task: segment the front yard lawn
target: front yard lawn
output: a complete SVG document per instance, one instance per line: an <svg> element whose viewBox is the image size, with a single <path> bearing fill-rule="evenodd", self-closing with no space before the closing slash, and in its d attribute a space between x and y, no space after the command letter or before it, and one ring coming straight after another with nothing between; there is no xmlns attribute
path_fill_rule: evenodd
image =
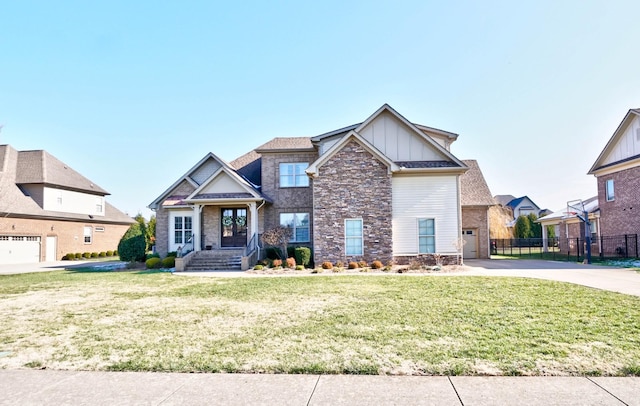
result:
<svg viewBox="0 0 640 406"><path fill-rule="evenodd" d="M528 279L455 276L328 276L237 278L178 277L165 273L141 272L50 272L0 277L0 354L0 368L41 368L85 370L221 372L478 375L640 375L640 298L558 282Z"/></svg>

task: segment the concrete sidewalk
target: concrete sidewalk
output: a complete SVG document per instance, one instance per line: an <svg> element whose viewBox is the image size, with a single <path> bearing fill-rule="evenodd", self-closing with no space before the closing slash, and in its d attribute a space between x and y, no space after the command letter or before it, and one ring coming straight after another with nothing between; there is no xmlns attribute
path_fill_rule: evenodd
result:
<svg viewBox="0 0 640 406"><path fill-rule="evenodd" d="M132 372L89 372L34 370L0 370L0 405L239 405L480 405L640 405L640 378L630 377L594 378L580 377L441 377L397 376L223 374L136 373Z"/></svg>

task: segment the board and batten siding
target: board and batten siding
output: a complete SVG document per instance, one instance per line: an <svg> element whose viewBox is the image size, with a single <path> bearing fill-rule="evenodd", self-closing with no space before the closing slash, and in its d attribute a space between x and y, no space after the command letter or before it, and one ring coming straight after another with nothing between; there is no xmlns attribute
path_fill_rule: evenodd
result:
<svg viewBox="0 0 640 406"><path fill-rule="evenodd" d="M435 218L436 248L436 253L445 254L453 254L457 252L456 243L460 235L460 225L458 205L458 177L454 175L426 176L395 175L392 179L392 206L393 216L392 220L393 250L394 256L401 255L418 255L418 218Z"/></svg>

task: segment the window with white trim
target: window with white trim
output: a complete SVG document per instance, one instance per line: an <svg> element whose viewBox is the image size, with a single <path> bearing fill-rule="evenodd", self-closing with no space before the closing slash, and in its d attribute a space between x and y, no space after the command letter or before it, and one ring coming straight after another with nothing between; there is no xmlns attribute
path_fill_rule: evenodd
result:
<svg viewBox="0 0 640 406"><path fill-rule="evenodd" d="M431 218L422 218L418 220L418 230L419 252L421 254L428 254L435 253L435 220Z"/></svg>
<svg viewBox="0 0 640 406"><path fill-rule="evenodd" d="M289 242L297 243L298 242L310 242L310 234L309 213L280 213L280 225L283 227L287 227L292 229L292 235Z"/></svg>
<svg viewBox="0 0 640 406"><path fill-rule="evenodd" d="M345 219L345 251L346 255L363 255L363 223L362 219Z"/></svg>
<svg viewBox="0 0 640 406"><path fill-rule="evenodd" d="M615 200L614 180L609 178L606 182L606 201L611 201Z"/></svg>
<svg viewBox="0 0 640 406"><path fill-rule="evenodd" d="M98 197L97 199L96 197L96 213L103 213L103 198Z"/></svg>
<svg viewBox="0 0 640 406"><path fill-rule="evenodd" d="M279 163L279 183L281 188L290 187L309 187L309 179L304 170L310 165L307 163Z"/></svg>
<svg viewBox="0 0 640 406"><path fill-rule="evenodd" d="M182 244L187 243L191 239L192 233L192 216L176 216L174 219L174 244Z"/></svg>
<svg viewBox="0 0 640 406"><path fill-rule="evenodd" d="M87 244L91 244L92 242L92 227L90 226L85 226L84 229L84 243Z"/></svg>

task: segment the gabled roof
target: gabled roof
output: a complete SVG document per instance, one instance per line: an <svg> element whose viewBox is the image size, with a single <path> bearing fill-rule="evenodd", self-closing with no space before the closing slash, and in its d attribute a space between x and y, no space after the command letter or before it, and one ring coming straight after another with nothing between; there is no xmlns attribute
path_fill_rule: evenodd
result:
<svg viewBox="0 0 640 406"><path fill-rule="evenodd" d="M89 186L93 183L45 151L18 151L8 145L0 145L0 217L13 217L39 219L78 220L89 223L103 223L130 224L134 222L132 218L105 201L105 216L92 216L85 214L61 212L45 210L31 197L27 195L21 186L31 184L45 185L54 188L71 190L103 196L109 194L94 184L94 189ZM34 171L35 173L24 173L24 171Z"/></svg>
<svg viewBox="0 0 640 406"><path fill-rule="evenodd" d="M534 205L537 210L541 210L540 209L528 196L521 196L523 197L516 198L510 201L505 205L510 208L514 209L519 206L521 202L527 199Z"/></svg>
<svg viewBox="0 0 640 406"><path fill-rule="evenodd" d="M307 168L305 172L309 175L313 176L317 176L318 168L322 166L326 162L345 146L349 142L353 140L361 145L370 153L389 168L389 172L395 172L401 169L400 167L377 149L355 131L350 131L347 135L342 138Z"/></svg>
<svg viewBox="0 0 640 406"><path fill-rule="evenodd" d="M640 109L630 109L621 122L592 166L587 174L594 174L598 171L618 164L637 159L640 159L640 155L632 156L619 161L605 164L605 160L614 149L620 140L628 126L636 117L640 116Z"/></svg>
<svg viewBox="0 0 640 406"><path fill-rule="evenodd" d="M15 184L44 184L56 186L61 188L105 196L109 194L108 192L92 182L44 150L33 150L29 151L18 151L16 175Z"/></svg>
<svg viewBox="0 0 640 406"><path fill-rule="evenodd" d="M226 164L221 167L204 182L191 193L184 201L188 203L190 202L220 200L247 199L263 200L263 198L259 192L255 190L251 184L242 177L232 168ZM238 191L230 193L223 192L221 193L217 193L205 192L208 186L220 176L224 174L226 174L240 186L242 192Z"/></svg>
<svg viewBox="0 0 640 406"><path fill-rule="evenodd" d="M568 213L565 208L563 210L555 212L539 218L536 222L543 223L546 225L550 225L557 224L562 221L569 221L577 219L577 214ZM592 218L598 215L599 211L600 211L599 206L598 195L590 198L583 201L584 209L589 213L589 217Z"/></svg>
<svg viewBox="0 0 640 406"><path fill-rule="evenodd" d="M277 137L255 149L255 151L259 153L270 152L278 152L283 151L287 152L298 151L314 151L315 149L309 137Z"/></svg>
<svg viewBox="0 0 640 406"><path fill-rule="evenodd" d="M463 160L469 169L467 172L462 175L460 179L461 191L461 206L492 206L496 204L479 166L476 160Z"/></svg>
<svg viewBox="0 0 640 406"><path fill-rule="evenodd" d="M203 190L204 185L208 184L214 179L223 171L230 176L239 184L250 189L246 191L252 196L262 196L256 189L260 186L252 184L242 176L229 164L210 152L197 163L152 202L147 206L151 209L157 209L165 200L169 199L168 205L183 205L187 203L189 199L193 199L196 195L193 193L189 196L171 194L178 186L184 182L188 182L193 187L196 192ZM203 182L199 184L192 179L192 175L195 174L210 158L216 161L220 164L220 168ZM249 154L245 154L247 157Z"/></svg>
<svg viewBox="0 0 640 406"><path fill-rule="evenodd" d="M508 203L513 200L517 198L516 197L512 195L495 195L494 198L498 204L502 205L503 206L507 206Z"/></svg>

